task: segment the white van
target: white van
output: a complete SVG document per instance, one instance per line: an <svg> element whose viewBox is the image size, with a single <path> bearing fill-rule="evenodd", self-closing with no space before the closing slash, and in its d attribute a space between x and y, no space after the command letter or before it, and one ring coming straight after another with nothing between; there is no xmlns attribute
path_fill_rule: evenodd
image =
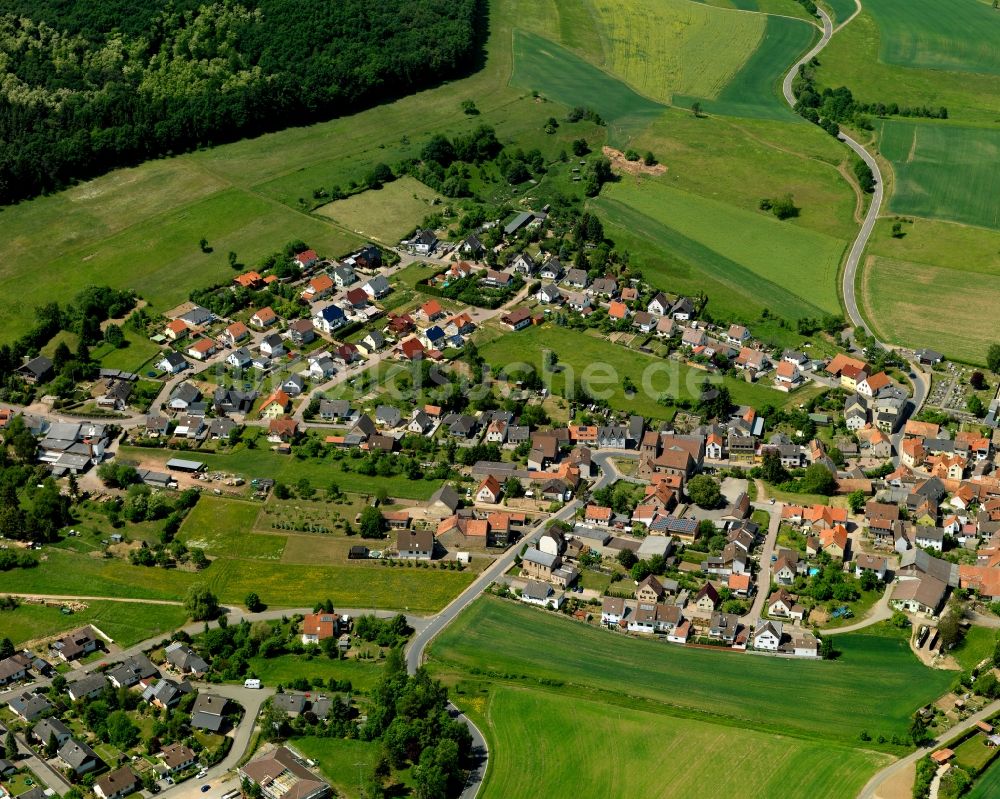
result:
<svg viewBox="0 0 1000 799"><path fill-rule="evenodd" d="M262 686L260 679L246 679L244 683L244 687L250 689L260 689Z"/></svg>

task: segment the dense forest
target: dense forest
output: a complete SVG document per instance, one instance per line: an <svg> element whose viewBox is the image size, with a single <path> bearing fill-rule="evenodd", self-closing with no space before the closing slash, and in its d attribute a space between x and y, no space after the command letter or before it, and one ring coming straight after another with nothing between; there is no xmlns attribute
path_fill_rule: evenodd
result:
<svg viewBox="0 0 1000 799"><path fill-rule="evenodd" d="M474 69L485 34L485 0L239 0L210 4L181 0L164 4L155 0L0 0L0 203L14 202L130 162L348 113Z"/></svg>

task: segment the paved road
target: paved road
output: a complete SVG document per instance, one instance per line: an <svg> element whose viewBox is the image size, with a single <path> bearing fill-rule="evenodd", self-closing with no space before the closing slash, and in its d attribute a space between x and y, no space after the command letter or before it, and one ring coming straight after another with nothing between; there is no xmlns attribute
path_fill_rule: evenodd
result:
<svg viewBox="0 0 1000 799"><path fill-rule="evenodd" d="M944 733L930 746L918 749L909 755L895 762L872 777L862 789L858 795L858 799L875 799L879 786L886 780L910 764L914 763L922 757L939 747L945 740L949 740L1000 710L1000 701L994 701L983 709Z"/></svg>
<svg viewBox="0 0 1000 799"><path fill-rule="evenodd" d="M233 778L229 773L246 753L250 745L254 728L262 705L275 692L271 686L256 690L237 685L213 684L196 682L192 684L200 691L204 691L231 699L244 707L245 714L235 732L233 742L225 758L215 765L209 768L206 776L200 779L190 779L178 785L164 787L159 796L170 796L174 799L216 799L232 788L235 783L225 784ZM201 787L206 784L210 784L210 791L202 794Z"/></svg>
<svg viewBox="0 0 1000 799"><path fill-rule="evenodd" d="M783 503L771 503L754 502L753 506L755 510L764 510L770 514L768 532L761 547L755 597L749 612L741 618L746 622L753 622L761 617L769 591L771 577L772 559L780 526Z"/></svg>
<svg viewBox="0 0 1000 799"><path fill-rule="evenodd" d="M18 734L15 736L19 752L23 759L17 765L27 767L50 788L58 794L62 794L69 790L72 786L64 776L57 769L52 767L42 758L37 756L28 746L24 735Z"/></svg>

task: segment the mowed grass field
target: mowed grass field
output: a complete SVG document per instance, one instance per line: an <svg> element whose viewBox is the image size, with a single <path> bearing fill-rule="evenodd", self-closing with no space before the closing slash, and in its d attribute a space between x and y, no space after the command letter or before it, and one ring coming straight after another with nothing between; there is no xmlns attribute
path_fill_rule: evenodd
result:
<svg viewBox="0 0 1000 799"><path fill-rule="evenodd" d="M666 360L642 353L611 342L606 339L551 325L543 325L507 334L480 347L481 354L490 366L508 366L516 363L532 365L541 373L543 353L547 350L556 353L563 368L547 379L555 391L561 391L569 380L582 381L599 399L606 395L610 407L636 412L652 418L671 419L674 411L659 404L657 399L665 394L675 398L690 399L695 397L709 374L671 360ZM722 378L731 393L734 402L759 406L769 403L779 405L802 400L799 396L781 394L765 386L751 384L731 378ZM627 398L621 383L626 375L638 389L634 396Z"/></svg>
<svg viewBox="0 0 1000 799"><path fill-rule="evenodd" d="M984 363L988 343L961 324L963 319L1000 319L1000 275L991 275L874 255L868 256L860 278L861 292L868 318L880 335L888 340L914 347L931 347L953 357L974 363Z"/></svg>
<svg viewBox="0 0 1000 799"><path fill-rule="evenodd" d="M705 198L672 188L662 179L635 179L627 177L617 183L608 185L594 204L623 226L648 237L662 239L665 252L679 254L715 280L743 293L751 294L779 315L792 319L838 312L837 274L846 242L777 220L764 212L738 209L727 203ZM662 288L677 290L664 279Z"/></svg>
<svg viewBox="0 0 1000 799"><path fill-rule="evenodd" d="M311 658L292 655L284 655L275 658L254 657L249 660L250 670L269 687L280 683L287 685L293 680L304 677L309 679L320 677L324 679L350 680L355 691L367 691L375 687L382 674L383 662L353 659L331 660L324 655Z"/></svg>
<svg viewBox="0 0 1000 799"><path fill-rule="evenodd" d="M942 694L954 680L955 675L926 668L911 654L905 638L877 627L870 634L848 634L837 639L842 655L836 662L779 660L742 654L669 646L659 642L627 638L494 597L481 597L433 642L429 656L434 668L442 672L468 674L475 668L494 679L526 684L541 679L562 681L559 692L574 696L585 693L592 699L737 727L847 744L857 742L859 731L905 737L912 712ZM802 701L802 690L807 687L810 701Z"/></svg>
<svg viewBox="0 0 1000 799"><path fill-rule="evenodd" d="M598 21L608 69L647 96L668 104L675 93L713 98L717 97L758 48L764 35L766 19L763 15L740 13L683 0L630 0L623 2L608 0L589 0Z"/></svg>
<svg viewBox="0 0 1000 799"><path fill-rule="evenodd" d="M443 199L439 194L410 176L403 176L377 190L369 190L343 200L336 201L316 209L315 213L331 219L364 237L389 245L395 245L411 230L419 225L424 217L433 212L433 205Z"/></svg>
<svg viewBox="0 0 1000 799"><path fill-rule="evenodd" d="M488 799L526 799L533 796L572 797L579 799L638 796L666 799L702 799L709 781L713 794L759 799L792 796L832 799L853 796L871 773L888 763L889 757L821 742L810 742L688 719L529 688L502 686L490 691L484 714L486 731L491 742L489 771L483 794ZM674 763L667 767L665 753Z"/></svg>
<svg viewBox="0 0 1000 799"><path fill-rule="evenodd" d="M88 624L93 624L120 645L126 647L181 626L187 621L187 613L182 607L169 605L130 603L90 600L87 609L68 615L62 613L58 607L29 604L23 604L14 610L0 611L0 638L9 637L16 646L28 641L44 638Z"/></svg>
<svg viewBox="0 0 1000 799"><path fill-rule="evenodd" d="M893 120L879 122L881 154L892 163L894 184L889 206L890 212L948 220L1000 230L1000 128L976 128Z"/></svg>
<svg viewBox="0 0 1000 799"><path fill-rule="evenodd" d="M514 65L511 80L512 85L532 92L536 91L549 99L567 106L585 105L597 111L609 125L609 141L621 147L635 134L663 112L664 106L639 94L622 81L582 59L566 48L533 33L518 29L514 31Z"/></svg>
<svg viewBox="0 0 1000 799"><path fill-rule="evenodd" d="M212 497L202 497L185 519L179 532L179 537L187 546L204 548L206 555L240 559L281 560L287 538L280 535L263 535L252 532L262 508L261 504L256 502Z"/></svg>

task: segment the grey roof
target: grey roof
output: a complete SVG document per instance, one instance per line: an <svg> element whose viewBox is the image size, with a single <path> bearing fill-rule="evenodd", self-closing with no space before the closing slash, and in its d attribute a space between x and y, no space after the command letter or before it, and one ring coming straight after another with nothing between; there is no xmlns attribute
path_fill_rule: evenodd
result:
<svg viewBox="0 0 1000 799"><path fill-rule="evenodd" d="M514 217L504 228L504 233L508 235L515 232L528 223L534 218L534 214L531 212L521 212Z"/></svg>
<svg viewBox="0 0 1000 799"><path fill-rule="evenodd" d="M399 409L388 405L381 405L376 408L375 416L377 422L392 427L398 425L401 420L402 415Z"/></svg>
<svg viewBox="0 0 1000 799"><path fill-rule="evenodd" d="M272 703L275 708L282 710L287 713L303 713L307 705L307 700L304 694L285 693L273 695Z"/></svg>
<svg viewBox="0 0 1000 799"><path fill-rule="evenodd" d="M173 680L166 678L158 680L154 685L148 686L143 692L142 697L147 701L151 701L156 700L164 705L170 705L179 700L181 694L189 693L191 689L190 685L186 680L179 683Z"/></svg>
<svg viewBox="0 0 1000 799"><path fill-rule="evenodd" d="M107 672L107 676L122 685L129 687L144 679L159 675L158 669L144 654L140 653L129 657Z"/></svg>
<svg viewBox="0 0 1000 799"><path fill-rule="evenodd" d="M76 681L70 682L67 686L67 691L72 693L74 697L78 699L83 696L89 695L92 691L102 690L107 684L104 674L98 673L83 676Z"/></svg>
<svg viewBox="0 0 1000 799"><path fill-rule="evenodd" d="M48 742L49 738L53 735L58 739L71 736L71 731L59 718L48 718L40 721L32 728L32 733L34 737L44 743Z"/></svg>
<svg viewBox="0 0 1000 799"><path fill-rule="evenodd" d="M183 670L201 673L208 671L208 663L189 647L180 642L174 642L166 647L165 652L167 660L175 666Z"/></svg>
<svg viewBox="0 0 1000 799"><path fill-rule="evenodd" d="M540 600L544 600L551 594L553 590L549 584L539 581L533 580L528 582L522 591L522 595L531 599Z"/></svg>
<svg viewBox="0 0 1000 799"><path fill-rule="evenodd" d="M366 282L366 286L374 293L378 294L389 290L390 286L385 276L380 274L375 276Z"/></svg>
<svg viewBox="0 0 1000 799"><path fill-rule="evenodd" d="M177 385L170 396L171 400L180 400L187 404L197 401L201 396L201 391L191 383L184 381Z"/></svg>
<svg viewBox="0 0 1000 799"><path fill-rule="evenodd" d="M930 555L922 549L909 549L900 556L900 571L917 572L931 576L954 587L958 587L959 582L957 565Z"/></svg>
<svg viewBox="0 0 1000 799"><path fill-rule="evenodd" d="M51 371L53 367L52 361L46 356L39 355L26 363L20 367L21 370L29 372L37 378L38 378Z"/></svg>
<svg viewBox="0 0 1000 799"><path fill-rule="evenodd" d="M70 739L64 743L58 752L58 757L69 766L75 770L80 768L89 760L99 760L97 754L84 742L78 742L74 739Z"/></svg>
<svg viewBox="0 0 1000 799"><path fill-rule="evenodd" d="M453 512L458 506L460 500L456 491L449 485L445 484L440 488L430 497L429 504L434 504L440 501Z"/></svg>
<svg viewBox="0 0 1000 799"><path fill-rule="evenodd" d="M30 721L52 708L52 706L45 697L32 692L26 692L9 700L9 707L19 715Z"/></svg>
<svg viewBox="0 0 1000 799"><path fill-rule="evenodd" d="M555 567L559 557L533 548L528 548L522 557L524 561L537 564L550 569Z"/></svg>

